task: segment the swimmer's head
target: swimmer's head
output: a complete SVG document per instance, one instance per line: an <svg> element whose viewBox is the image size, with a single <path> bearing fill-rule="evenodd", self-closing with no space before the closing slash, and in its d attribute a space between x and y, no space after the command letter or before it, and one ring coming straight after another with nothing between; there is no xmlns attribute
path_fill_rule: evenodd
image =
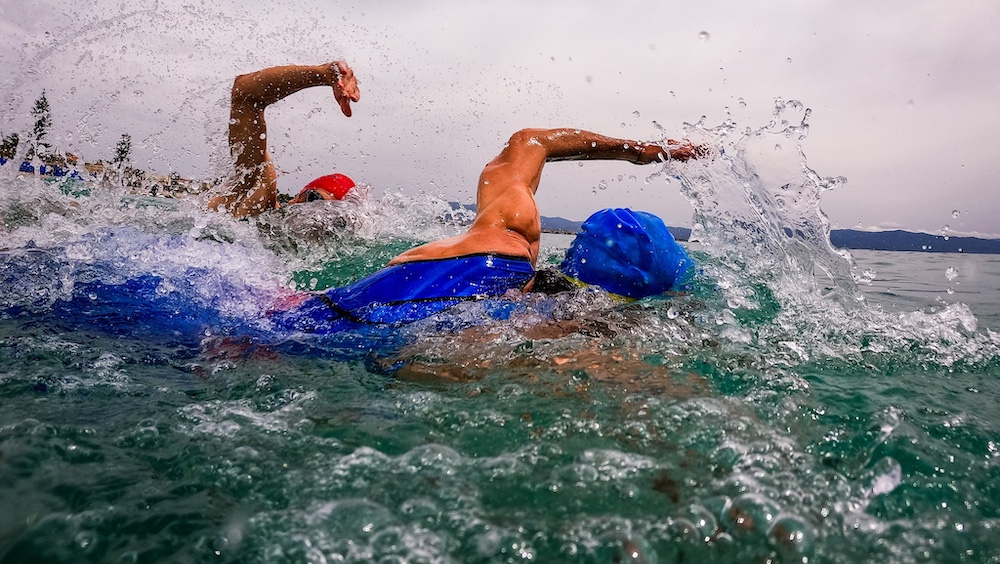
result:
<svg viewBox="0 0 1000 564"><path fill-rule="evenodd" d="M611 293L634 299L661 294L679 285L693 263L685 251L675 240L661 219L652 214L624 209L606 209L597 212L587 219L568 250L559 268L566 276L584 283L599 286Z"/></svg>
<svg viewBox="0 0 1000 564"><path fill-rule="evenodd" d="M296 197L291 200L290 203L299 203L320 200L341 200L345 198L351 189L355 187L355 183L350 178L342 174L337 173L329 175L322 176L312 181L303 188Z"/></svg>

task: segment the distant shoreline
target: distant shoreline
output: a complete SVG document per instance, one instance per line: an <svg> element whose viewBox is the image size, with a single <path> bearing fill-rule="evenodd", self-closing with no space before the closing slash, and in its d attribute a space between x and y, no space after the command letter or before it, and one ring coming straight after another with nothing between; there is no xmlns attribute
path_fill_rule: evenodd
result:
<svg viewBox="0 0 1000 564"><path fill-rule="evenodd" d="M878 231L864 231L849 229L835 229L830 232L831 243L834 247L861 250L875 250L905 252L927 252L989 254L1000 254L1000 239L989 239L973 237L936 235L902 230ZM567 220L563 218L542 216L542 228L544 232L573 235L578 232L582 222ZM678 241L689 241L691 232L690 228L676 227L667 227Z"/></svg>

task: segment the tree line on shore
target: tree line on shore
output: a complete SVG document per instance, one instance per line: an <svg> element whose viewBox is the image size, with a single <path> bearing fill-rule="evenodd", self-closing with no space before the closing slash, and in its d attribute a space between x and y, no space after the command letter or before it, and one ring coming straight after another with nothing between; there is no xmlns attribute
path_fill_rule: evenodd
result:
<svg viewBox="0 0 1000 564"><path fill-rule="evenodd" d="M101 160L81 163L77 155L54 148L48 139L53 123L49 101L44 90L32 106L33 129L25 135L23 152L19 153L22 144L21 134L15 131L4 135L0 132L0 165L8 162L19 163L20 172L50 176L67 176L83 178L83 173L91 178L122 186L137 194L172 197L186 194L199 193L212 187L214 182L196 182L181 177L179 173L157 174L133 166L131 158L132 140L128 133L123 133L114 149L114 157L108 162Z"/></svg>

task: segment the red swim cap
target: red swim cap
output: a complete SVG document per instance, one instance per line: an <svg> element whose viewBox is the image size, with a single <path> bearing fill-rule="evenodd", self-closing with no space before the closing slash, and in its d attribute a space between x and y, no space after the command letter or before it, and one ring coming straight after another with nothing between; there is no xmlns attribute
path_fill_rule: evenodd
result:
<svg viewBox="0 0 1000 564"><path fill-rule="evenodd" d="M337 173L334 174L322 176L308 183L300 192L300 194L308 190L321 190L329 194L338 200L342 200L355 185L354 181L345 175Z"/></svg>

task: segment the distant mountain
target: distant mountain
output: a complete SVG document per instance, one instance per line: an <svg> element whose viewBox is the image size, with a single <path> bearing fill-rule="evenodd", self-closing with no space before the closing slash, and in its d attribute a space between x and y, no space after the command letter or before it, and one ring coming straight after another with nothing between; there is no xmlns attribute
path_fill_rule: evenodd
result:
<svg viewBox="0 0 1000 564"><path fill-rule="evenodd" d="M972 253L1000 254L1000 240L969 237L943 236L897 230L872 232L847 229L831 230L831 242L834 246L852 249L929 252Z"/></svg>
<svg viewBox="0 0 1000 564"><path fill-rule="evenodd" d="M1000 254L1000 239L987 239L972 237L945 236L899 230L885 231L864 231L849 229L831 230L830 241L836 247L854 249L925 252L975 253L984 254ZM574 234L580 230L582 222L563 218L541 216L542 230L546 232ZM692 232L689 228L667 226L677 241L688 241ZM476 208L470 205L460 206L473 212ZM452 207L459 208L457 203Z"/></svg>

